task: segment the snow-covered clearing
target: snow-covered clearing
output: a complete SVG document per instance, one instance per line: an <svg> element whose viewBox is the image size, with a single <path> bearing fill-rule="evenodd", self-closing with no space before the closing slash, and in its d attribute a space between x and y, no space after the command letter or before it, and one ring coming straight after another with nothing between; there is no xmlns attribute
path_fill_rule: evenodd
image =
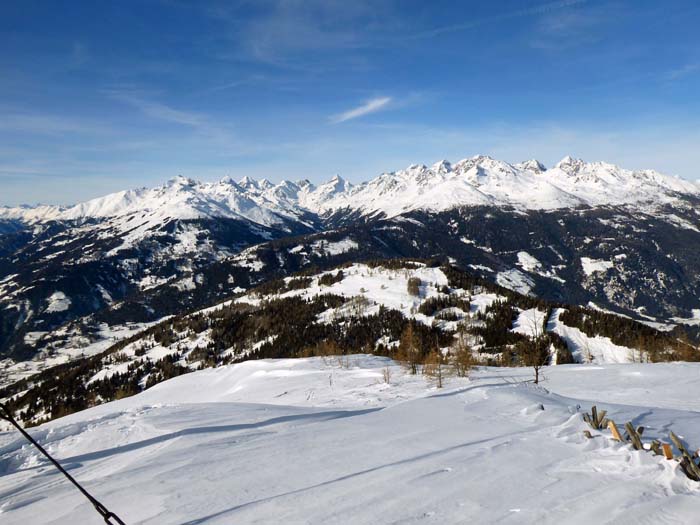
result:
<svg viewBox="0 0 700 525"><path fill-rule="evenodd" d="M535 338L536 338L543 334L545 329L545 322L547 313L535 308L521 311L513 325L512 331Z"/></svg>
<svg viewBox="0 0 700 525"><path fill-rule="evenodd" d="M559 318L564 309L558 308L553 310L550 319L546 318L547 312L533 308L519 312L511 331L535 338L546 332L553 332L564 339L575 360L580 363L599 364L632 363L643 359L639 350L614 344L609 337L598 336L592 337L577 328L568 326L561 322Z"/></svg>
<svg viewBox="0 0 700 525"><path fill-rule="evenodd" d="M518 265L523 268L526 272L532 273L556 280L564 284L565 280L557 276L553 269L547 270L545 271L541 262L536 258L527 252L523 251L517 252Z"/></svg>
<svg viewBox="0 0 700 525"><path fill-rule="evenodd" d="M359 247L358 243L350 238L346 238L339 241L329 242L324 240L315 242L311 245L314 251L331 255L337 255L358 249Z"/></svg>
<svg viewBox="0 0 700 525"><path fill-rule="evenodd" d="M638 350L614 344L608 337L598 336L593 337L589 336L577 328L566 325L558 319L563 310L558 308L554 310L547 326L547 331L556 333L565 340L569 349L577 362L586 363L628 363L642 360Z"/></svg>
<svg viewBox="0 0 700 525"><path fill-rule="evenodd" d="M699 484L688 480L675 463L612 441L603 433L588 441L582 434L586 426L575 406L595 403L617 421L645 425L644 438L665 438L670 428L696 446L700 441L700 364L564 365L546 369L544 388L522 382L531 377L531 370L485 368L474 373L471 380L451 378L443 390L436 390L383 357L351 356L347 359L327 358L251 362L193 373L167 381L137 396L107 404L46 424L32 431L96 496L128 524L335 523L623 523L696 522ZM12 432L0 434L0 514L3 524L56 524L101 522L89 503ZM390 383L384 382L384 370L390 370Z"/></svg>
<svg viewBox="0 0 700 525"><path fill-rule="evenodd" d="M53 313L56 312L61 312L67 310L71 306L72 302L70 298L60 291L55 291L47 300L47 306L45 310L47 312Z"/></svg>
<svg viewBox="0 0 700 525"><path fill-rule="evenodd" d="M343 279L330 285L320 285L316 277L307 288L295 289L281 294L277 297L284 298L298 296L309 298L327 294L334 294L349 298L363 298L367 301L357 301L336 309L330 309L319 316L320 322L330 322L338 316L342 317L346 313L369 315L376 314L381 306L399 311L404 315L429 325L434 321L435 317L418 313L417 309L424 300L445 295L439 289L448 285L448 280L441 269L427 267L417 263L417 267L408 269L390 269L357 263L342 269ZM484 309L498 299L503 297L490 293L476 293L472 295L472 291L454 289L449 291L472 301L472 315ZM259 305L261 298L253 292L235 299L236 301ZM408 292L408 278L420 278L419 296ZM322 274L337 274L337 269Z"/></svg>
<svg viewBox="0 0 700 525"><path fill-rule="evenodd" d="M529 253L524 251L521 251L517 253L518 263L525 271L532 272L538 272L542 267L541 262Z"/></svg>
<svg viewBox="0 0 700 525"><path fill-rule="evenodd" d="M496 284L525 295L529 294L535 284L531 278L522 272L516 269L512 269L498 273L496 277Z"/></svg>
<svg viewBox="0 0 700 525"><path fill-rule="evenodd" d="M238 266L245 267L250 269L255 272L261 271L264 267L264 263L258 259L255 246L247 249L243 251L237 255L233 259Z"/></svg>
<svg viewBox="0 0 700 525"><path fill-rule="evenodd" d="M581 262L582 268L586 276L590 276L596 273L604 273L608 270L614 268L614 263L611 261L599 260L586 257L581 257Z"/></svg>

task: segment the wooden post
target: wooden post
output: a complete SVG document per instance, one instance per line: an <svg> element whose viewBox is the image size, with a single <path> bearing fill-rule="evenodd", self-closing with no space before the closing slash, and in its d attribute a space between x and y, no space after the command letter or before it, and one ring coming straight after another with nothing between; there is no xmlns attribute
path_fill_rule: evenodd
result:
<svg viewBox="0 0 700 525"><path fill-rule="evenodd" d="M673 451L671 445L667 443L662 443L661 446L663 453L663 454L667 460L671 460L674 458L673 453Z"/></svg>
<svg viewBox="0 0 700 525"><path fill-rule="evenodd" d="M633 445L636 450L642 450L643 446L639 435L633 426L631 422L626 422L625 426L629 439Z"/></svg>
<svg viewBox="0 0 700 525"><path fill-rule="evenodd" d="M662 454L661 449L661 445L659 441L657 440L653 440L650 445L649 451L650 450L656 455L660 455Z"/></svg>
<svg viewBox="0 0 700 525"><path fill-rule="evenodd" d="M623 441L623 440L619 431L614 421L609 419L608 423L608 427L612 434L613 438L617 441Z"/></svg>
<svg viewBox="0 0 700 525"><path fill-rule="evenodd" d="M682 470L683 470L687 477L695 481L700 481L700 475L696 474L697 469L697 465L695 465L692 461L687 458L689 456L683 455L680 460L680 465Z"/></svg>
<svg viewBox="0 0 700 525"><path fill-rule="evenodd" d="M671 431L669 435L670 438L687 461L687 466L686 466L689 477L694 477L695 481L700 481L700 468L694 461L692 457L679 438Z"/></svg>
<svg viewBox="0 0 700 525"><path fill-rule="evenodd" d="M602 429L605 428L605 424L607 411L605 410L601 410L598 415L598 419L596 423L598 429Z"/></svg>
<svg viewBox="0 0 700 525"><path fill-rule="evenodd" d="M600 413L595 405L591 407L591 414L585 413L584 412L583 417L584 421L588 423L591 427L597 430L601 430L607 426L607 420L605 416L608 412L605 410L601 410Z"/></svg>

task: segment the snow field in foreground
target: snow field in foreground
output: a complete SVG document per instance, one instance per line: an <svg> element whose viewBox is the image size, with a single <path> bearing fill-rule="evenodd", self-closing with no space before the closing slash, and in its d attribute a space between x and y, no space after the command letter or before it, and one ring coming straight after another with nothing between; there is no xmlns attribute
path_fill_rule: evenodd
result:
<svg viewBox="0 0 700 525"><path fill-rule="evenodd" d="M696 522L699 488L679 471L677 464L611 441L604 432L587 441L581 431L588 429L576 407L588 410L594 402L619 423L629 421L646 427L644 438L666 437L670 428L696 446L700 443L700 366L693 364L563 365L546 369L543 387L522 382L532 377L529 369L482 368L468 380L452 378L442 390L432 388L420 377L409 376L391 360L372 356L255 361L197 372L170 380L134 397L106 404L41 426L31 431L104 503L130 524L331 523L623 523ZM91 506L14 433L1 433L0 444L0 519L3 524L101 523ZM383 379L387 368L392 376L388 385Z"/></svg>

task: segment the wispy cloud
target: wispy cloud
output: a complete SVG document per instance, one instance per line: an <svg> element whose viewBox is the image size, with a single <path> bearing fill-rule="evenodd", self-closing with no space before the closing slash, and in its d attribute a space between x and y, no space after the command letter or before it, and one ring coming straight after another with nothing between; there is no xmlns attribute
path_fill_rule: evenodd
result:
<svg viewBox="0 0 700 525"><path fill-rule="evenodd" d="M20 112L0 112L0 130L6 131L23 132L35 134L50 135L59 135L67 133L75 134L104 133L110 129L98 123L79 118L59 115L40 114Z"/></svg>
<svg viewBox="0 0 700 525"><path fill-rule="evenodd" d="M148 99L133 93L116 90L107 91L108 96L116 100L129 105L137 109L147 116L162 121L188 126L194 128L202 128L207 126L205 117L195 112L179 110L159 102Z"/></svg>
<svg viewBox="0 0 700 525"><path fill-rule="evenodd" d="M667 72L666 77L667 81L672 81L679 80L700 71L700 63L696 62L687 64L679 68Z"/></svg>
<svg viewBox="0 0 700 525"><path fill-rule="evenodd" d="M357 0L350 2L339 0L268 0L256 3L256 8L252 14L249 9L242 9L247 2L232 2L205 11L226 28L222 41L234 44L221 49L217 40L216 54L219 58L258 62L285 70L309 73L316 73L339 69L346 70L350 69L361 70L370 66L360 52L376 45L378 41L386 40L384 36L403 27L403 19L394 8L394 2L378 2L370 0Z"/></svg>
<svg viewBox="0 0 700 525"><path fill-rule="evenodd" d="M155 94L136 90L122 89L115 89L104 92L108 97L134 108L146 117L152 120L161 122L159 134L149 139L168 145L179 144L181 148L186 143L188 148L194 148L212 155L247 155L259 152L262 148L257 141L246 140L236 132L235 123L225 115L179 108L159 101L155 98Z"/></svg>
<svg viewBox="0 0 700 525"><path fill-rule="evenodd" d="M225 83L215 85L196 92L195 95L203 95L233 89L235 89L267 80L265 76L256 74L245 78Z"/></svg>
<svg viewBox="0 0 700 525"><path fill-rule="evenodd" d="M392 101L392 97L381 97L372 99L359 106L338 114L331 117L331 121L335 123L340 123L367 115L385 109Z"/></svg>
<svg viewBox="0 0 700 525"><path fill-rule="evenodd" d="M560 1L551 2L488 16L473 19L460 23L435 28L415 34L412 38L427 38L472 29L490 23L502 21L510 19L536 15L540 15L586 3L589 0L558 0Z"/></svg>
<svg viewBox="0 0 700 525"><path fill-rule="evenodd" d="M595 43L599 41L605 28L605 22L611 18L610 12L606 12L606 8L583 10L564 10L547 13L539 19L530 41L530 46L536 49L558 52L567 52L573 47Z"/></svg>

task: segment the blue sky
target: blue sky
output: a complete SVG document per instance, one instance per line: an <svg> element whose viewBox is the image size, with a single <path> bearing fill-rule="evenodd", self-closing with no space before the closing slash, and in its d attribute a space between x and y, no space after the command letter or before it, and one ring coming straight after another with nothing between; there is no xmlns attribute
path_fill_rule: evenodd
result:
<svg viewBox="0 0 700 525"><path fill-rule="evenodd" d="M638 1L575 0L544 2L521 0L478 2L264 0L217 2L173 0L56 2L20 0L3 2L0 8L0 205L43 202L68 203L131 187L154 185L179 174L210 181L227 175L323 181L337 173L355 182L412 164L486 154L511 162L536 157L550 166L568 153L589 160L607 160L631 168L653 168L693 180L700 178L700 7L696 0Z"/></svg>

